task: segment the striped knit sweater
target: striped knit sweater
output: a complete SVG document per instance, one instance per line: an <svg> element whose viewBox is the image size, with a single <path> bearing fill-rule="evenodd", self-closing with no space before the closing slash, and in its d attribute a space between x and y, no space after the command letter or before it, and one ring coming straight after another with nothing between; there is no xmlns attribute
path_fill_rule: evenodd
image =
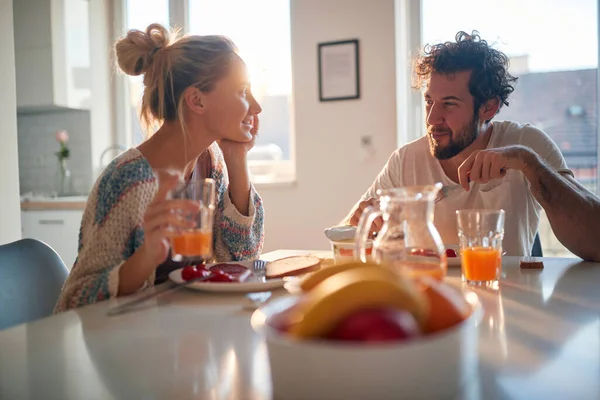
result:
<svg viewBox="0 0 600 400"><path fill-rule="evenodd" d="M116 158L103 172L89 195L79 234L78 256L68 277L55 308L56 313L114 297L117 293L120 267L140 246L144 239L142 224L145 211L158 189L158 183L148 162L138 150L133 148ZM262 250L264 213L261 199L252 186L250 197L249 216L241 215L230 200L226 167L221 151L214 143L209 149L212 167L210 175L216 182L217 207L214 224L214 255L217 261L239 260L256 258ZM155 273L151 273L142 289L154 285Z"/></svg>

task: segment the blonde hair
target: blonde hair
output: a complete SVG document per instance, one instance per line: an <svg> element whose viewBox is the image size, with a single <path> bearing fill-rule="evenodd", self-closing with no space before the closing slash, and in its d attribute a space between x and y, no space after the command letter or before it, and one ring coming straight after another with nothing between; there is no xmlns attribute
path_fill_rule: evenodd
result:
<svg viewBox="0 0 600 400"><path fill-rule="evenodd" d="M138 30L130 30L127 35L116 42L115 51L118 65L123 72L133 76L144 75L143 81L144 87L140 115L142 121L148 129L157 123L179 120L185 132L183 113L183 93L188 87L193 86L204 92L210 92L214 87L215 82L227 74L230 59L237 54L237 47L228 37L213 35L207 36L191 35L180 37L178 31L171 32L161 25L156 23L148 26L145 32Z"/></svg>

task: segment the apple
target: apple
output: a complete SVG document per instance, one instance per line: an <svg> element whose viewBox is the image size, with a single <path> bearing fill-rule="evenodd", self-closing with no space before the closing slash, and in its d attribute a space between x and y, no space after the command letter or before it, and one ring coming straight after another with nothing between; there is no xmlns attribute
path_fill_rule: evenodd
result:
<svg viewBox="0 0 600 400"><path fill-rule="evenodd" d="M361 310L344 319L329 335L330 339L346 341L378 342L402 340L406 340L418 336L420 332L418 325L412 314L407 311L387 308L381 309L378 308Z"/></svg>
<svg viewBox="0 0 600 400"><path fill-rule="evenodd" d="M447 248L446 251L446 256L449 257L457 257L457 254L455 250L450 248Z"/></svg>

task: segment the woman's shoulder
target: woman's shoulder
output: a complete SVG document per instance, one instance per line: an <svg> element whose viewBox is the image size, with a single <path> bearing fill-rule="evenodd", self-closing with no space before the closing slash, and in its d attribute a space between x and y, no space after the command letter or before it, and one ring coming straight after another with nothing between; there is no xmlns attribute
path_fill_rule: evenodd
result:
<svg viewBox="0 0 600 400"><path fill-rule="evenodd" d="M153 181L156 179L152 169L146 158L142 154L137 148L131 148L115 158L111 162L104 170L98 179L98 186L105 188L124 188L144 182Z"/></svg>
<svg viewBox="0 0 600 400"><path fill-rule="evenodd" d="M225 167L225 163L224 158L222 151L217 142L213 142L207 149L207 151L210 156L211 164L211 168L214 170L223 171Z"/></svg>
<svg viewBox="0 0 600 400"><path fill-rule="evenodd" d="M210 172L209 176L216 181L218 186L222 186L224 187L228 185L227 172L227 168L222 151L217 142L213 142L206 150L210 156Z"/></svg>
<svg viewBox="0 0 600 400"><path fill-rule="evenodd" d="M119 202L130 197L132 201L140 202L147 198L150 200L156 190L156 178L150 165L146 159L139 150L132 148L123 153L114 159L110 163L99 176L94 188L90 194L92 198L87 201L90 203L95 203L95 208L96 220L103 220Z"/></svg>

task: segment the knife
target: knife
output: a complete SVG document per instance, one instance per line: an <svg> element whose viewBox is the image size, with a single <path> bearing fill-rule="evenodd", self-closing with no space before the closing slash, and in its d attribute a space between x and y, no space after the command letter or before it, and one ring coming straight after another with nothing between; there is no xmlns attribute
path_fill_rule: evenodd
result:
<svg viewBox="0 0 600 400"><path fill-rule="evenodd" d="M108 311L107 316L111 316L120 315L135 310L134 306L142 303L148 300L163 294L175 291L189 285L193 283L205 281L212 278L215 274L209 274L202 277L195 278L181 283L176 283L172 286L160 291L149 292L149 293L124 304L111 308Z"/></svg>

